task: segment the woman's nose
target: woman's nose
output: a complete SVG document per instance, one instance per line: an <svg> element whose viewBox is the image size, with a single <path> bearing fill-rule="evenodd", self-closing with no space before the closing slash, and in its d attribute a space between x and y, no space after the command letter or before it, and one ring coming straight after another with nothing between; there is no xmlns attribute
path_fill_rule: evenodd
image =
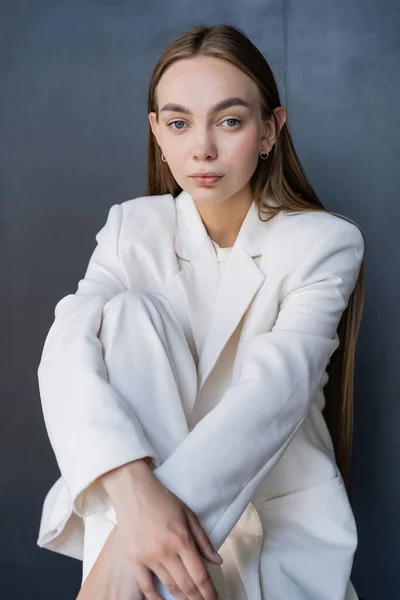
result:
<svg viewBox="0 0 400 600"><path fill-rule="evenodd" d="M193 157L203 160L207 158L215 158L217 155L217 150L215 142L213 135L206 131L198 133L194 146Z"/></svg>

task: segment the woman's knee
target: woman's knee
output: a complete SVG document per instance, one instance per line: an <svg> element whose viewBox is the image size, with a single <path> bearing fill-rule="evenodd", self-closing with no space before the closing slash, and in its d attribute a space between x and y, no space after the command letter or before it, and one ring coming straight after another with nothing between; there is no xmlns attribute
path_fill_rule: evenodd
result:
<svg viewBox="0 0 400 600"><path fill-rule="evenodd" d="M160 303L159 297L160 295L150 291L144 290L127 290L118 294L117 294L105 303L103 310L105 314L111 311L118 311L125 308L132 308L136 311L141 311L148 308L149 304L154 304L158 306Z"/></svg>
<svg viewBox="0 0 400 600"><path fill-rule="evenodd" d="M140 322L142 325L146 321L151 321L153 325L158 328L174 320L175 326L178 322L173 308L168 299L159 293L145 290L127 290L116 295L112 298L103 306L102 327L107 327L109 322L113 327L117 320Z"/></svg>

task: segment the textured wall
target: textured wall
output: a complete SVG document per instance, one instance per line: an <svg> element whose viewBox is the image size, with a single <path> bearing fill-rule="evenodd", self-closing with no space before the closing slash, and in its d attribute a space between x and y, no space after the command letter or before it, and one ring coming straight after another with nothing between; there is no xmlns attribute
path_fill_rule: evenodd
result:
<svg viewBox="0 0 400 600"><path fill-rule="evenodd" d="M397 1L346 0L260 1L255 0L156 2L61 0L0 0L0 236L2 288L1 339L5 346L1 354L0 455L2 478L0 489L0 595L15 600L70 600L78 591L81 563L35 547L42 501L58 472L42 419L36 373L45 336L51 324L55 305L61 297L75 290L95 243L94 236L103 224L110 205L144 193L147 138L146 93L151 70L161 50L177 35L198 22L231 23L242 28L267 56L276 75L298 153L313 184L325 205L356 220L366 233L366 304L357 356L353 477L353 502L360 538L353 574L354 583L365 600L395 600L400 597L398 574L400 540L400 470L398 380L399 333L399 284L398 271L400 210L398 200L399 120L399 10Z"/></svg>

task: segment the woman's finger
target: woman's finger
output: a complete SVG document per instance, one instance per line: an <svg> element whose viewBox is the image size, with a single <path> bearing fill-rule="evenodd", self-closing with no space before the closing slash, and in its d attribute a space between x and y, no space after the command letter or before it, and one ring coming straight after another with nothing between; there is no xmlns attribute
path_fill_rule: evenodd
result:
<svg viewBox="0 0 400 600"><path fill-rule="evenodd" d="M193 543L193 548L188 547L180 553L180 558L185 569L185 570L193 581L200 594L199 598L202 600L218 600L218 595L210 576L200 555L194 544Z"/></svg>
<svg viewBox="0 0 400 600"><path fill-rule="evenodd" d="M222 557L215 551L209 538L202 527L196 515L190 510L186 510L185 513L187 519L190 527L191 533L199 549L202 553L204 557L211 562L217 564L221 564L223 561Z"/></svg>
<svg viewBox="0 0 400 600"><path fill-rule="evenodd" d="M178 600L205 600L201 591L193 579L179 556L175 556L167 561L165 561L163 567L167 570L168 574L176 587L177 591L173 591L170 587L166 586L175 595Z"/></svg>
<svg viewBox="0 0 400 600"><path fill-rule="evenodd" d="M133 568L137 582L141 590L144 595L146 600L164 600L160 594L155 590L154 582L151 570L143 565L139 565L135 564Z"/></svg>
<svg viewBox="0 0 400 600"><path fill-rule="evenodd" d="M153 572L155 587L165 600L188 600L187 595L182 590L178 584L171 571L167 568L166 563L162 564L160 563L156 565L153 565L151 569Z"/></svg>

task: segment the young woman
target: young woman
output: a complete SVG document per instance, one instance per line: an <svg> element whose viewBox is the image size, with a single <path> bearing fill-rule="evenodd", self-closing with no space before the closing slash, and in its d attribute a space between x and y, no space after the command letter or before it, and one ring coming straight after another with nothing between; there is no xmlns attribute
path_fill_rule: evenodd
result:
<svg viewBox="0 0 400 600"><path fill-rule="evenodd" d="M84 561L80 599L171 598L197 600L343 600L357 597L349 579L358 537L346 489L350 448L354 353L363 304L363 235L353 222L324 208L307 180L293 146L273 75L264 57L239 29L229 26L197 26L175 39L161 56L153 72L148 98L149 128L147 195L112 206L78 290L57 303L54 321L45 342L38 373L45 420L62 475L45 499L38 544Z"/></svg>

